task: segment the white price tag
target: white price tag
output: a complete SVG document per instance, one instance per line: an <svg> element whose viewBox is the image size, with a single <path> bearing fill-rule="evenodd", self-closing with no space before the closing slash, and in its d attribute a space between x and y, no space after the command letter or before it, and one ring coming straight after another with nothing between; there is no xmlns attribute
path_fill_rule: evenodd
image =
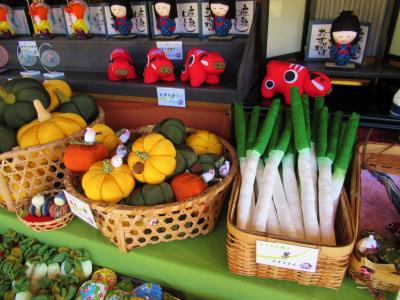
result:
<svg viewBox="0 0 400 300"><path fill-rule="evenodd" d="M319 250L317 249L297 246L288 244L280 243L268 242L260 241L256 241L256 263L291 269L308 272L315 272L317 264Z"/></svg>
<svg viewBox="0 0 400 300"><path fill-rule="evenodd" d="M72 213L90 225L97 229L98 229L92 212L90 206L86 203L77 198L70 194L65 190L64 189L64 193L71 209Z"/></svg>
<svg viewBox="0 0 400 300"><path fill-rule="evenodd" d="M157 91L158 105L163 106L181 107L184 108L186 107L185 93L185 89L177 88L171 88L157 87Z"/></svg>
<svg viewBox="0 0 400 300"><path fill-rule="evenodd" d="M36 42L37 41L18 41L19 46L20 50L20 52L28 52L33 55L35 56L39 56L39 53L38 48Z"/></svg>
<svg viewBox="0 0 400 300"><path fill-rule="evenodd" d="M156 42L157 48L158 48L162 49L165 54L169 59L174 60L183 60L183 58L182 41L158 41Z"/></svg>

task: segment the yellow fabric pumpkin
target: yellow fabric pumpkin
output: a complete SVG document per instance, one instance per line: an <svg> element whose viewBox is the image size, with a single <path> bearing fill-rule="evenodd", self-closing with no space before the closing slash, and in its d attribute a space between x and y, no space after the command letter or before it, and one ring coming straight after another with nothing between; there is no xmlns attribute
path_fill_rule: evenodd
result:
<svg viewBox="0 0 400 300"><path fill-rule="evenodd" d="M35 120L19 129L17 135L17 139L18 143L21 148L29 147L49 143L57 140L62 139L82 130L87 126L86 123L81 116L71 113L48 113L39 100L34 100L34 105L38 115L38 119Z"/></svg>
<svg viewBox="0 0 400 300"><path fill-rule="evenodd" d="M157 184L163 182L167 176L172 174L175 170L176 166L176 151L174 145L162 135L155 133L151 133L136 140L132 146L132 151L128 157L128 163L136 179L141 182L152 184Z"/></svg>
<svg viewBox="0 0 400 300"><path fill-rule="evenodd" d="M201 155L209 153L219 156L221 155L223 150L223 146L218 136L208 131L204 130L198 130L193 134L186 138L186 144L192 148L196 153L197 155Z"/></svg>
<svg viewBox="0 0 400 300"><path fill-rule="evenodd" d="M100 161L93 164L90 168L84 175L82 179L82 186L87 197L94 201L100 201L110 203L116 203L129 195L133 190L135 186L135 181L128 165L122 163L122 159L120 156L120 162L119 166L114 164L109 160ZM117 157L113 157L113 160Z"/></svg>
<svg viewBox="0 0 400 300"><path fill-rule="evenodd" d="M96 136L96 142L100 142L104 144L104 145L108 150L110 152L114 151L118 146L121 142L120 140L116 134L111 128L106 125L102 124L97 124L92 127L92 129L97 133Z"/></svg>
<svg viewBox="0 0 400 300"><path fill-rule="evenodd" d="M72 91L70 87L65 81L61 80L46 80L43 84L44 87L49 94L50 96L51 101L50 105L47 109L47 111L51 112L55 110L60 104L59 96L70 98L72 97Z"/></svg>

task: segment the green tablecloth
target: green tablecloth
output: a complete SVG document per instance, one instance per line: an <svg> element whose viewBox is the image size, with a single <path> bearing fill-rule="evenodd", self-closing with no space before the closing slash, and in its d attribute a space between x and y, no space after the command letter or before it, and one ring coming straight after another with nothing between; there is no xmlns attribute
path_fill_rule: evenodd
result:
<svg viewBox="0 0 400 300"><path fill-rule="evenodd" d="M44 233L37 233L27 228L17 220L15 216L1 209L0 214L0 233L10 228L56 246L83 247L90 251L96 264L111 268L123 274L146 280L152 280L161 284L184 292L188 299L277 299L281 300L298 299L328 299L372 299L366 289L358 288L350 278L345 279L342 286L338 291L315 287L305 287L294 283L269 279L262 279L241 276L230 273L227 267L226 249L225 245L226 235L226 214L222 215L216 228L211 234L193 239L151 245L134 250L127 254L122 253L99 232L82 221L76 218L69 226L63 229ZM393 295L389 293L389 299L394 299Z"/></svg>

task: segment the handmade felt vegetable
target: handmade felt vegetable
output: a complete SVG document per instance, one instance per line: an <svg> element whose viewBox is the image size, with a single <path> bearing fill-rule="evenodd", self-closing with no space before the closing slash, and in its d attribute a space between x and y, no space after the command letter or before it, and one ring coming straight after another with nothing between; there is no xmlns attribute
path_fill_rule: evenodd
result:
<svg viewBox="0 0 400 300"><path fill-rule="evenodd" d="M192 172L197 173L195 174L202 173L203 173L216 168L216 164L219 158L215 154L207 153L209 154L204 154L199 156L195 164L192 168Z"/></svg>
<svg viewBox="0 0 400 300"><path fill-rule="evenodd" d="M236 19L236 6L234 0L210 0L209 4L210 6L211 13L213 17L213 28L217 36L221 37L225 37L228 33L232 26L232 22L231 19Z"/></svg>
<svg viewBox="0 0 400 300"><path fill-rule="evenodd" d="M133 15L133 11L129 1L127 0L110 0L110 11L112 15L114 22L113 26L116 32L119 32L123 36L130 36L133 25L132 22Z"/></svg>
<svg viewBox="0 0 400 300"><path fill-rule="evenodd" d="M2 3L1 5L0 3L0 38L10 38L14 36L16 27L13 21L13 14L12 9L11 7L7 5Z"/></svg>
<svg viewBox="0 0 400 300"><path fill-rule="evenodd" d="M64 6L64 12L70 15L72 20L72 35L78 38L87 38L89 34L89 8L86 2L82 0L70 0L67 6Z"/></svg>
<svg viewBox="0 0 400 300"><path fill-rule="evenodd" d="M199 87L205 82L212 85L217 85L220 81L219 75L224 72L225 68L225 62L223 58L219 53L215 52L207 52L203 50L197 48L193 48L188 51L184 65L181 74L181 81L186 82L190 80L190 85L193 87Z"/></svg>
<svg viewBox="0 0 400 300"><path fill-rule="evenodd" d="M17 145L16 137L16 133L14 129L11 128L4 125L0 125L0 153L6 152L10 150Z"/></svg>
<svg viewBox="0 0 400 300"><path fill-rule="evenodd" d="M99 113L99 109L97 105L96 100L91 96L87 94L82 94L71 97L62 93L61 90L55 90L55 94L56 93L61 104L55 111L65 113L74 113L79 115L89 124L94 121L97 117Z"/></svg>
<svg viewBox="0 0 400 300"><path fill-rule="evenodd" d="M115 48L111 53L110 58L110 62L107 73L108 73L108 77L110 81L117 81L127 79L136 79L136 72L133 64L133 60L130 54L127 49L123 48Z"/></svg>
<svg viewBox="0 0 400 300"><path fill-rule="evenodd" d="M147 184L142 187L135 190L131 195L127 197L124 203L128 205L139 206L149 206L163 204L173 202L175 198L174 193L170 185L166 182L162 182L158 184Z"/></svg>
<svg viewBox="0 0 400 300"><path fill-rule="evenodd" d="M176 145L183 143L184 140L186 135L186 130L185 126L182 121L178 119L170 118L164 120L158 124L153 128L153 132L160 133Z"/></svg>
<svg viewBox="0 0 400 300"><path fill-rule="evenodd" d="M29 14L32 18L35 35L37 35L43 38L47 38L51 37L54 30L53 18L52 14L51 9L45 2L40 2L38 3L31 3L29 6Z"/></svg>
<svg viewBox="0 0 400 300"><path fill-rule="evenodd" d="M68 98L72 97L72 91L70 87L65 81L61 80L47 80L43 82L43 86L49 94L51 101L50 106L46 109L50 112L54 111L60 104L59 96L57 96L62 94L63 98ZM58 93L55 92L57 89Z"/></svg>
<svg viewBox="0 0 400 300"><path fill-rule="evenodd" d="M135 184L134 178L128 166L122 162L122 158L118 156L114 156L111 160L105 160L93 164L90 168L84 175L82 179L82 186L85 193L88 198L94 201L99 201L111 203L116 203L130 194L134 188Z"/></svg>
<svg viewBox="0 0 400 300"><path fill-rule="evenodd" d="M154 4L154 11L156 18L156 28L161 31L162 36L170 36L175 32L176 26L175 20L177 17L177 5L175 0L155 0L153 6Z"/></svg>
<svg viewBox="0 0 400 300"><path fill-rule="evenodd" d="M186 145L182 144L183 145L177 145L175 146L176 150L176 168L174 172L170 177L172 177L185 171L191 167L196 161L197 160L197 156L193 149L190 147Z"/></svg>
<svg viewBox="0 0 400 300"><path fill-rule="evenodd" d="M172 188L174 192L177 202L187 201L186 200L199 194L208 188L208 186L201 177L190 173L183 173L174 177L171 183Z"/></svg>
<svg viewBox="0 0 400 300"><path fill-rule="evenodd" d="M17 140L21 148L29 147L49 143L69 136L81 130L86 127L86 122L79 115L72 113L53 113L51 114L45 110L40 101L34 100L33 104L37 112L38 119L24 126L18 130L17 136Z"/></svg>
<svg viewBox="0 0 400 300"><path fill-rule="evenodd" d="M96 136L95 140L96 142L103 143L106 148L111 152L115 150L121 142L120 140L116 134L111 128L104 124L96 124L91 128L96 132Z"/></svg>
<svg viewBox="0 0 400 300"><path fill-rule="evenodd" d="M266 67L266 74L263 80L261 90L263 98L272 98L277 93L284 94L285 104L290 104L290 91L292 87L297 87L300 94L305 93L311 97L324 96L330 92L331 88L331 83L329 77L323 73L317 72L311 72L304 66L292 63L281 61L269 61ZM262 106L267 106L269 102L267 101L262 101Z"/></svg>
<svg viewBox="0 0 400 300"><path fill-rule="evenodd" d="M186 140L186 144L192 148L193 148L197 155L200 155L208 153L214 154L220 156L223 150L223 146L218 136L208 131L204 130L199 130L189 136Z"/></svg>
<svg viewBox="0 0 400 300"><path fill-rule="evenodd" d="M49 95L40 82L33 79L23 78L19 79L10 80L0 87L0 124L4 124L15 129L18 129L24 125L34 120L37 116L33 103L35 99L39 100L46 109L50 104L50 99Z"/></svg>
<svg viewBox="0 0 400 300"><path fill-rule="evenodd" d="M176 151L173 144L162 135L155 133L151 133L137 139L132 146L132 151L128 157L128 164L137 180L145 183L156 184L164 181L166 177L174 172L176 168Z"/></svg>
<svg viewBox="0 0 400 300"><path fill-rule="evenodd" d="M157 48L153 48L148 51L147 57L147 63L145 68L143 72L144 82L146 84L151 84L157 82L159 79L165 81L175 81L175 76L172 63L166 56L162 50Z"/></svg>

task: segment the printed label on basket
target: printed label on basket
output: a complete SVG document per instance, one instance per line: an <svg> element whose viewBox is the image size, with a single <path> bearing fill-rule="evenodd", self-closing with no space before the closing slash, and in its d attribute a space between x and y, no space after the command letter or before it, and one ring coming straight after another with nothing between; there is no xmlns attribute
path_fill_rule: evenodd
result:
<svg viewBox="0 0 400 300"><path fill-rule="evenodd" d="M171 88L157 87L157 91L158 103L159 106L165 106L180 107L185 108L186 106L185 93L185 89L177 88Z"/></svg>
<svg viewBox="0 0 400 300"><path fill-rule="evenodd" d="M315 272L318 258L319 250L311 248L297 246L288 244L271 242L260 241L256 241L256 263L291 269L308 272Z"/></svg>
<svg viewBox="0 0 400 300"><path fill-rule="evenodd" d="M98 229L92 212L90 206L86 203L77 198L70 194L65 190L64 189L64 193L71 209L72 213L90 225L97 229Z"/></svg>
<svg viewBox="0 0 400 300"><path fill-rule="evenodd" d="M162 49L166 56L171 60L183 60L183 59L182 41L158 41L156 42L157 48Z"/></svg>
<svg viewBox="0 0 400 300"><path fill-rule="evenodd" d="M39 53L36 41L18 41L19 49L20 47L20 52L28 52L35 56L39 56Z"/></svg>

